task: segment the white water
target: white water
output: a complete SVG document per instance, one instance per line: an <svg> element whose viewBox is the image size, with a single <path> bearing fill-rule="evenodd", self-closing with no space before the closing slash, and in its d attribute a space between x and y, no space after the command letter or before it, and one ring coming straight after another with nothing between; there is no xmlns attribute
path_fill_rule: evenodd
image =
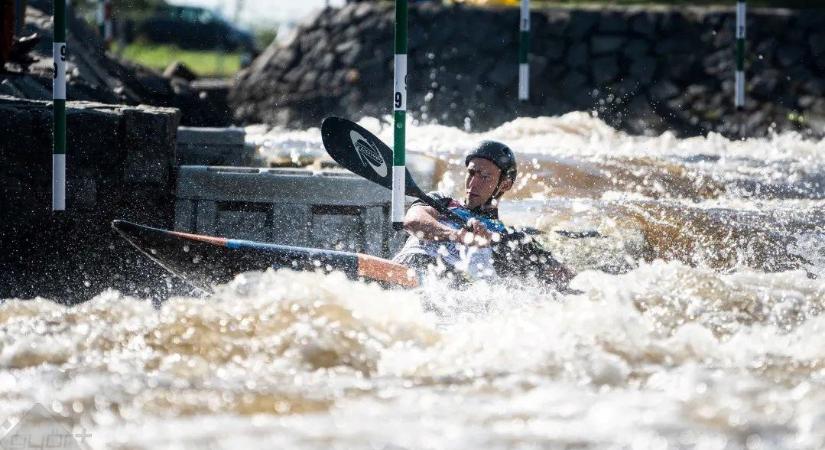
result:
<svg viewBox="0 0 825 450"><path fill-rule="evenodd" d="M604 238L570 240L549 232L544 243L579 273L572 285L583 294L564 295L522 283L507 287L478 284L459 292L438 284L417 292L388 291L348 281L340 274L273 272L243 274L209 299L172 298L157 310L147 300L127 298L111 290L70 309L46 300L7 300L0 305L0 423L11 427L36 404L41 404L94 448L582 448L817 449L825 447L825 302L825 142L806 141L793 134L735 142L716 136L688 139L625 136L586 114L576 113L557 118L519 119L482 135L440 126L414 126L408 131L410 152L440 159L437 186L448 191L461 183L461 154L481 138L499 139L514 147L520 159L521 183L501 210L507 222L554 230L598 230ZM274 131L264 157L316 155L322 150L318 130ZM361 123L389 142L391 128L368 119Z"/></svg>

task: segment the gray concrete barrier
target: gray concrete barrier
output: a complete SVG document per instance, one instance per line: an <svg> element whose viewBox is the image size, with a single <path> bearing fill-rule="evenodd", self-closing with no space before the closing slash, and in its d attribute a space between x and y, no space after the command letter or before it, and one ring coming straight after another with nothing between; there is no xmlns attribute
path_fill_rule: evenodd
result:
<svg viewBox="0 0 825 450"><path fill-rule="evenodd" d="M389 191L345 171L327 171L315 172L298 169L276 169L241 167L180 166L176 190L175 229L211 235L300 246L362 252L387 258L399 247L406 235L392 231L389 218Z"/></svg>

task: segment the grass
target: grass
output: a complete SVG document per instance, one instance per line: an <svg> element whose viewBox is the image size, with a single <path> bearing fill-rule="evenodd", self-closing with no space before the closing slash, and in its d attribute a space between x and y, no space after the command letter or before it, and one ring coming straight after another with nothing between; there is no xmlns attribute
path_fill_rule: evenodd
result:
<svg viewBox="0 0 825 450"><path fill-rule="evenodd" d="M223 53L216 51L203 51L185 50L169 45L160 45L135 42L126 46L122 54L124 58L147 67L162 71L171 63L179 60L200 77L219 77L223 78L232 76L240 69L241 53Z"/></svg>

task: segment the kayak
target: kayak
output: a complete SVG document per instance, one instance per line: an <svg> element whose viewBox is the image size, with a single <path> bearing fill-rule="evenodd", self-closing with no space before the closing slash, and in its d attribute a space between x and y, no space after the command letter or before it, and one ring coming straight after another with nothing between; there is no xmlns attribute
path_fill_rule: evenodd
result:
<svg viewBox="0 0 825 450"><path fill-rule="evenodd" d="M195 234L156 228L116 219L111 225L117 233L142 253L167 270L193 286L208 292L217 284L231 281L236 275L247 271L286 268L301 271L343 272L350 279L376 282L386 287L414 288L420 285L417 277L406 267L385 259L365 254L275 244Z"/></svg>

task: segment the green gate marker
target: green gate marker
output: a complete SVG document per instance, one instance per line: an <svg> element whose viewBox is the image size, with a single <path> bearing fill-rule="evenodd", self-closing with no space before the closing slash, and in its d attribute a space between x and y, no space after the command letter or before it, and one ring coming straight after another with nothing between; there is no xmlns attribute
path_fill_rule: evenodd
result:
<svg viewBox="0 0 825 450"><path fill-rule="evenodd" d="M736 63L735 86L735 106L739 111L744 107L745 97L745 80L744 69L745 47L746 25L746 0L737 0L736 31Z"/></svg>
<svg viewBox="0 0 825 450"><path fill-rule="evenodd" d="M66 96L66 7L65 0L54 0L53 54L54 68L53 89L53 114L54 118L53 141L53 164L52 211L65 211L66 159L66 112L65 108Z"/></svg>
<svg viewBox="0 0 825 450"><path fill-rule="evenodd" d="M395 0L395 45L394 68L394 94L393 98L394 116L394 137L393 156L391 217L394 230L401 230L403 226L405 199L405 132L406 110L407 44L407 16L408 9L407 0Z"/></svg>
<svg viewBox="0 0 825 450"><path fill-rule="evenodd" d="M519 61L519 91L518 96L519 100L528 100L529 96L529 66L528 61L529 47L530 29L529 0L521 0L520 23Z"/></svg>

